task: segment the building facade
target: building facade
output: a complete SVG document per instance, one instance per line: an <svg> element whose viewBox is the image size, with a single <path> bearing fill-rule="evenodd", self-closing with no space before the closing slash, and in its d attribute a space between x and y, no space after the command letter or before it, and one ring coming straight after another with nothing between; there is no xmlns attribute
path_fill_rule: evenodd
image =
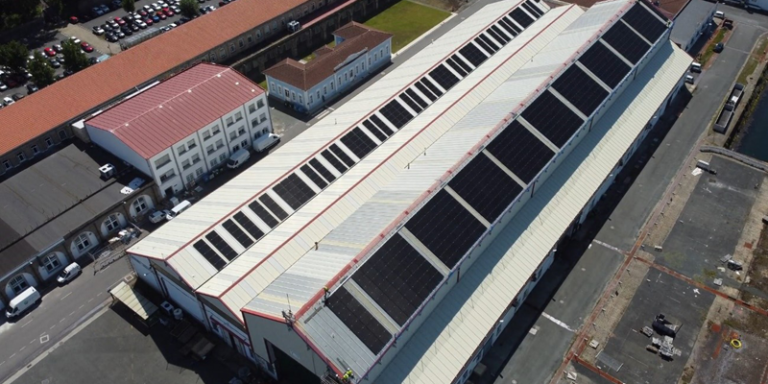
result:
<svg viewBox="0 0 768 384"><path fill-rule="evenodd" d="M273 132L265 92L257 85L232 69L212 64L199 64L85 121L85 127L92 142L119 157L154 179L162 197L171 196L196 185L199 180L214 169L223 165L231 154L243 148L249 149L253 142Z"/></svg>
<svg viewBox="0 0 768 384"><path fill-rule="evenodd" d="M267 81L270 96L302 113L313 113L340 95L350 90L374 73L391 62L391 34L384 33L355 22L351 22L334 32L335 47L322 47L315 52L316 57L307 63L298 62L292 59L287 59L264 71Z"/></svg>

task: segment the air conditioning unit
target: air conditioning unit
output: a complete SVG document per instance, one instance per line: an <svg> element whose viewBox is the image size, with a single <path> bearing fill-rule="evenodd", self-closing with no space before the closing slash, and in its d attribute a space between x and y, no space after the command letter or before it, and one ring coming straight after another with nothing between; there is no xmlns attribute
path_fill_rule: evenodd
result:
<svg viewBox="0 0 768 384"><path fill-rule="evenodd" d="M116 171L115 167L112 164L108 163L99 168L100 172L100 177L105 180L106 180L114 176Z"/></svg>
<svg viewBox="0 0 768 384"><path fill-rule="evenodd" d="M294 20L287 23L287 27L290 32L296 32L300 30L301 28L301 24L297 21Z"/></svg>

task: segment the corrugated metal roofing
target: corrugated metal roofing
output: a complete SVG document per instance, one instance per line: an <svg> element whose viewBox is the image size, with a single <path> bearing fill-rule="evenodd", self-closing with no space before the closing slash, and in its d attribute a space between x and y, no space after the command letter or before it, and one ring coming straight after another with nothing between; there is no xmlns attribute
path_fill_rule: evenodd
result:
<svg viewBox="0 0 768 384"><path fill-rule="evenodd" d="M264 93L263 89L246 77L231 68L207 63L201 63L165 81L136 96L122 102L87 121L86 124L110 132L145 159L149 159L226 114Z"/></svg>
<svg viewBox="0 0 768 384"><path fill-rule="evenodd" d="M664 100L679 82L692 60L689 56L667 41L633 82L543 186L506 227L467 273L463 274L462 280L437 307L407 344L399 346L400 352L376 379L376 383L409 383L442 384L451 382L462 373L463 366L472 356L476 348L494 327L508 305L522 288L549 251L630 147Z"/></svg>

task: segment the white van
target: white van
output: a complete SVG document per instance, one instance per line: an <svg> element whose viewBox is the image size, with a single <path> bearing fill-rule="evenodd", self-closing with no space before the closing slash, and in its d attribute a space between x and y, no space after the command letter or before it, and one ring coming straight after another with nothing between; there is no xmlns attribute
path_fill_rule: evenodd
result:
<svg viewBox="0 0 768 384"><path fill-rule="evenodd" d="M231 169L235 169L246 162L250 157L250 153L247 148L244 148L239 150L232 154L226 164L227 167Z"/></svg>
<svg viewBox="0 0 768 384"><path fill-rule="evenodd" d="M64 284L72 280L80 274L82 270L78 263L72 263L65 268L59 275L57 278L57 282L60 284Z"/></svg>
<svg viewBox="0 0 768 384"><path fill-rule="evenodd" d="M692 73L701 73L702 69L702 68L701 64L697 62L693 62L691 65L690 70Z"/></svg>
<svg viewBox="0 0 768 384"><path fill-rule="evenodd" d="M725 18L724 13L723 11L716 11L713 16L714 18L718 18L723 19Z"/></svg>
<svg viewBox="0 0 768 384"><path fill-rule="evenodd" d="M19 316L35 304L41 300L41 294L33 287L29 287L11 300L6 311L6 317L9 319Z"/></svg>
<svg viewBox="0 0 768 384"><path fill-rule="evenodd" d="M185 200L180 203L172 208L171 210L167 211L166 218L166 220L171 220L187 209L191 206L191 203L187 200Z"/></svg>
<svg viewBox="0 0 768 384"><path fill-rule="evenodd" d="M281 137L279 135L272 133L262 136L258 139L254 140L253 147L256 152L262 152L270 148L275 145L279 142Z"/></svg>

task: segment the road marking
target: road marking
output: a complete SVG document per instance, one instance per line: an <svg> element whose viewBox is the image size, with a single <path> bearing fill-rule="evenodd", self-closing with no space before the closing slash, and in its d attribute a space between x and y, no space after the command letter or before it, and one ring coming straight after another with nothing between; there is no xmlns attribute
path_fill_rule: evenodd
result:
<svg viewBox="0 0 768 384"><path fill-rule="evenodd" d="M27 346L25 346L21 347L22 348L18 351L20 352L23 351L26 347Z"/></svg>
<svg viewBox="0 0 768 384"><path fill-rule="evenodd" d="M92 301L93 301L94 298L92 298L88 300L88 304L89 303Z"/></svg>
<svg viewBox="0 0 768 384"><path fill-rule="evenodd" d="M30 345L34 343L36 340L37 339L33 339L30 343Z"/></svg>
<svg viewBox="0 0 768 384"><path fill-rule="evenodd" d="M22 329L24 327L32 322L32 320L31 320L27 322L22 325Z"/></svg>
<svg viewBox="0 0 768 384"><path fill-rule="evenodd" d="M82 309L84 305L82 305L77 309Z"/></svg>
<svg viewBox="0 0 768 384"><path fill-rule="evenodd" d="M97 294L97 297L102 295L104 292L101 292Z"/></svg>
<svg viewBox="0 0 768 384"><path fill-rule="evenodd" d="M542 316L548 319L559 326L569 331L570 332L575 333L576 331L570 328L568 325L561 321L553 317L545 312L544 313L543 311Z"/></svg>
<svg viewBox="0 0 768 384"><path fill-rule="evenodd" d="M15 356L16 356L16 353L14 353L8 358L11 359Z"/></svg>
<svg viewBox="0 0 768 384"><path fill-rule="evenodd" d="M60 299L61 300L65 299L67 297L73 293L71 292L69 292Z"/></svg>
<svg viewBox="0 0 768 384"><path fill-rule="evenodd" d="M53 325L48 329L51 330L57 325Z"/></svg>
<svg viewBox="0 0 768 384"><path fill-rule="evenodd" d="M75 313L75 311L74 311L70 313L69 316L73 316Z"/></svg>
<svg viewBox="0 0 768 384"><path fill-rule="evenodd" d="M46 335L41 336L40 339L39 338L41 344L48 342L50 339L49 335L46 334Z"/></svg>
<svg viewBox="0 0 768 384"><path fill-rule="evenodd" d="M6 363L4 362L6 361L1 361L3 362L0 362L0 366L1 366Z"/></svg>
<svg viewBox="0 0 768 384"><path fill-rule="evenodd" d="M63 319L60 319L59 323L62 323L65 319L66 318L61 318Z"/></svg>
<svg viewBox="0 0 768 384"><path fill-rule="evenodd" d="M626 253L626 252L620 249L619 248L603 242L596 239L594 239L593 242L604 247L614 251L623 255L627 254Z"/></svg>

